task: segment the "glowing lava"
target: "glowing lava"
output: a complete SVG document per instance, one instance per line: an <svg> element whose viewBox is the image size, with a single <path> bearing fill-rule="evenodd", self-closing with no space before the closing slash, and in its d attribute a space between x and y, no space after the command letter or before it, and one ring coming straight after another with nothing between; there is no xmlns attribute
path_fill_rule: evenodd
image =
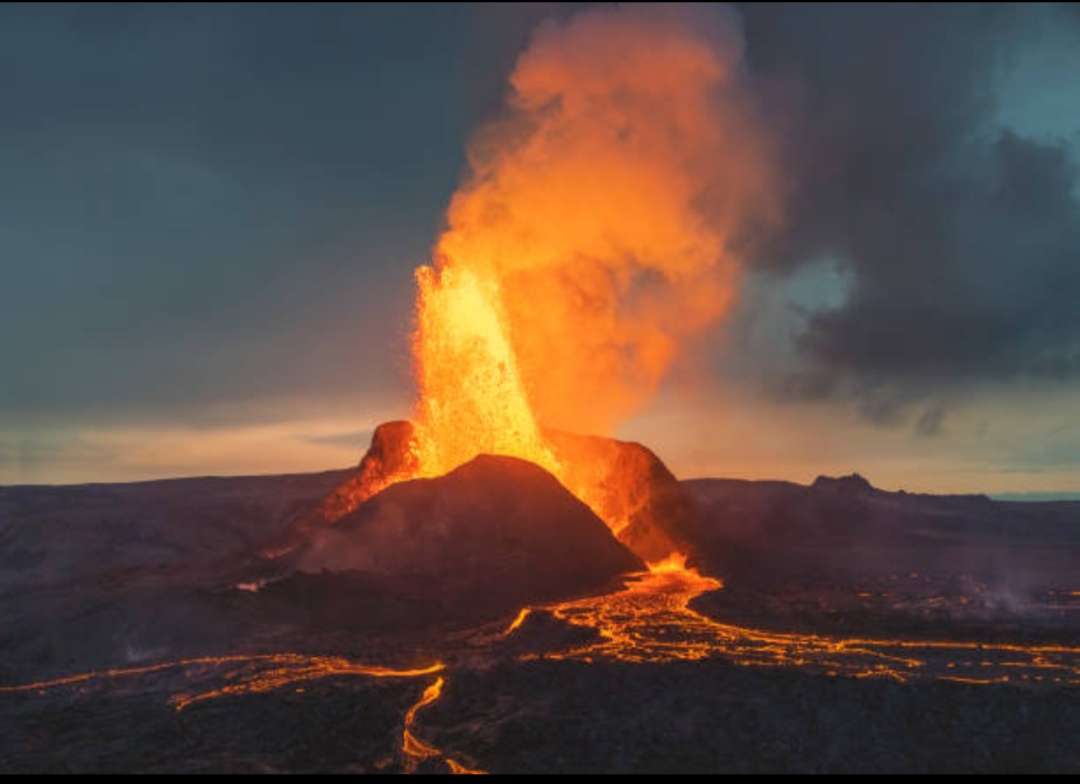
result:
<svg viewBox="0 0 1080 784"><path fill-rule="evenodd" d="M410 679L435 674L446 670L441 661L426 667L397 669L383 666L361 664L341 657L280 653L197 657L167 661L136 667L105 669L12 686L0 686L0 694L26 692L39 693L61 687L76 687L95 681L131 679L172 670L181 671L188 680L198 674L216 673L216 679L231 681L226 685L195 692L176 693L168 700L175 710L182 711L198 703L229 697L270 692L296 684L338 676L353 676L377 678ZM421 759L440 757L453 774L479 774L485 771L472 769L443 754L439 749L418 739L411 731L418 712L441 696L445 678L441 676L423 691L420 699L407 710L403 721L402 752L411 771Z"/></svg>
<svg viewBox="0 0 1080 784"><path fill-rule="evenodd" d="M902 683L918 678L949 680L971 684L1014 683L1048 683L1080 687L1080 647L1074 646L867 638L844 638L809 634L768 632L718 622L688 607L692 600L703 593L721 588L722 582L686 568L676 556L633 578L622 592L524 610L504 634L512 634L533 611L544 610L572 625L596 631L599 641L544 655L545 658L591 662L605 660L639 663L659 663L717 658L745 666L798 667L835 676L891 679ZM527 653L525 659L540 657Z"/></svg>
<svg viewBox="0 0 1080 784"><path fill-rule="evenodd" d="M651 571L634 575L623 591L579 600L522 609L503 631L483 638L483 648L519 633L533 614L545 612L569 624L597 632L598 640L551 653L520 655L522 661L543 658L592 664L604 661L649 664L717 659L743 666L796 668L831 676L891 679L901 683L935 679L973 685L1008 684L1080 686L1080 647L1071 646L870 638L845 638L808 634L767 632L718 622L690 608L692 598L722 587L722 582L687 568L679 555L651 565ZM441 698L447 683L445 665L439 661L427 667L402 669L363 664L340 657L285 653L191 658L127 668L115 668L0 688L0 693L39 692L62 687L82 687L89 682L134 678L172 670L181 671L185 681L201 678L226 685L176 693L168 701L178 711L206 701L274 691L291 685L338 676L409 679L438 675L405 712L401 733L401 754L406 771L415 771L425 760L438 760L457 775L485 772L467 766L416 734L417 715Z"/></svg>
<svg viewBox="0 0 1080 784"><path fill-rule="evenodd" d="M74 686L93 681L138 677L169 670L209 670L233 667L222 676L237 682L227 687L194 694L177 695L170 700L178 711L194 703L219 696L266 692L300 681L306 681L339 675L385 678L413 678L435 673L444 669L445 665L439 662L423 668L397 669L381 666L360 664L341 657L325 656L311 656L294 653L278 653L195 657L161 662L144 666L105 669L12 686L0 686L0 693L34 692L65 686Z"/></svg>
<svg viewBox="0 0 1080 784"><path fill-rule="evenodd" d="M738 275L740 238L746 228L777 220L779 187L766 134L743 91L742 41L738 20L724 8L658 7L586 10L565 22L543 24L515 65L504 113L479 133L469 152L469 174L452 198L431 265L419 268L413 351L418 392L415 409L412 477L440 476L483 453L524 458L552 472L618 534L627 523L626 515L612 514L609 491L598 490L589 466L569 465L545 434L545 427L605 435L647 403L687 342L715 323L730 309Z"/></svg>
<svg viewBox="0 0 1080 784"><path fill-rule="evenodd" d="M485 771L469 768L446 756L437 748L416 738L412 731L417 714L421 710L439 699L446 681L444 677L438 677L422 694L419 700L409 708L405 715L402 739L402 750L410 762L409 768L410 772L414 771L418 762L430 758L442 758L453 774L484 774Z"/></svg>
<svg viewBox="0 0 1080 784"><path fill-rule="evenodd" d="M560 475L559 464L544 441L528 400L506 329L497 280L483 279L471 270L448 268L438 271L426 267L418 270L418 328L413 342L418 364L419 395L414 446L419 477L445 474L482 453L514 456L530 461Z"/></svg>
<svg viewBox="0 0 1080 784"><path fill-rule="evenodd" d="M470 154L470 177L455 195L431 265L417 270L416 326L413 345L418 394L405 455L368 453L358 475L329 496L297 529L332 522L395 481L443 475L483 453L523 458L548 470L621 536L636 508L652 500L609 477L599 446L583 447L564 460L547 427L606 434L649 401L685 343L719 320L729 309L739 274L736 251L748 228L775 219L777 186L761 132L740 89L741 34L724 11L652 8L589 11L541 29L514 69L507 117L486 131ZM579 662L659 663L716 659L746 666L794 667L835 676L896 679L935 678L973 684L1035 682L1080 686L1080 647L849 638L768 632L720 623L690 608L692 599L723 584L694 570L664 542L653 564L616 593L522 610L492 642L517 635L537 611L597 634L597 640L543 656ZM178 693L169 700L177 711L211 700L262 693L329 677L418 678L445 672L443 663L408 670L366 665L340 658L288 654L192 658L132 668L119 668L0 688L0 693L31 692L175 670L218 673L225 685ZM476 773L415 734L418 714L441 698L447 680L441 673L404 713L400 750L410 771L427 759L441 759L453 773ZM265 552L270 557L293 550L295 537ZM260 582L244 583L240 590L258 591Z"/></svg>

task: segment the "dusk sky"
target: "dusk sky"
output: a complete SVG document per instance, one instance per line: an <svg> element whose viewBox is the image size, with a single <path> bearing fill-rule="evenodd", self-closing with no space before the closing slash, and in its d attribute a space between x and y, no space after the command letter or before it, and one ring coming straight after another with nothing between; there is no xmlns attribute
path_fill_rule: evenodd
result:
<svg viewBox="0 0 1080 784"><path fill-rule="evenodd" d="M80 482L324 470L356 464L378 422L408 416L414 395L408 346L417 266L428 262L475 131L501 111L511 70L538 23L580 14L583 6L306 6L0 6L0 94L3 98L0 197L0 353L0 484ZM811 480L819 474L860 472L881 488L933 492L1080 493L1080 13L1075 6L796 6L735 7L743 29L746 88L775 151L783 194L782 218L751 245L732 310L682 351L657 396L615 434L648 444L679 475Z"/></svg>

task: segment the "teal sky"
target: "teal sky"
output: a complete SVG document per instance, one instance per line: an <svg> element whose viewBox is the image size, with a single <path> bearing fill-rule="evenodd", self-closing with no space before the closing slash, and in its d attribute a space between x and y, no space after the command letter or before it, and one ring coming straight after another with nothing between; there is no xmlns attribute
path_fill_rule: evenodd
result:
<svg viewBox="0 0 1080 784"><path fill-rule="evenodd" d="M425 263L463 169L469 136L501 106L508 72L540 20L576 13L577 5L303 5L3 6L0 10L0 94L3 98L0 195L0 484L135 480L165 476L309 471L354 464L377 422L407 414L412 396L407 348L415 266ZM787 222L747 264L739 301L731 317L689 349L655 403L619 432L650 444L681 476L721 475L808 481L818 474L858 471L882 487L938 492L1080 493L1080 15L1072 6L819 6L742 8L749 78L774 126L784 131L791 189Z"/></svg>

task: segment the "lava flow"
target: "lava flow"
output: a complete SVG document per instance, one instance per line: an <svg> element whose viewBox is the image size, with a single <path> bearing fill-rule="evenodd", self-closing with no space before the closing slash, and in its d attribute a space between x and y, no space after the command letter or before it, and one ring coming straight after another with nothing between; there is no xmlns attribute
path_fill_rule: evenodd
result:
<svg viewBox="0 0 1080 784"><path fill-rule="evenodd" d="M268 692L294 683L336 676L361 676L377 678L414 678L436 673L446 668L441 662L422 668L400 669L356 663L342 657L326 656L311 656L294 653L278 653L195 657L160 662L137 667L111 668L11 686L0 686L0 693L37 692L64 686L76 686L94 681L134 678L170 670L183 670L188 679L199 673L230 667L234 668L219 674L221 678L237 681L228 686L189 694L177 694L170 701L178 711L195 703L223 696Z"/></svg>
<svg viewBox="0 0 1080 784"><path fill-rule="evenodd" d="M90 682L129 679L175 670L182 671L186 681L201 675L231 682L227 685L191 692L177 692L168 701L177 712L199 703L229 697L270 692L296 684L338 676L355 676L377 678L410 679L440 673L446 669L441 661L426 667L398 669L382 666L360 664L341 657L280 653L196 657L166 661L135 667L106 669L11 686L0 686L0 693L40 693L60 687L80 687ZM453 774L481 774L485 771L469 768L413 735L412 729L416 716L420 710L439 699L446 679L441 676L423 691L420 699L407 710L404 718L402 736L402 752L408 770L414 771L418 762L430 758L441 758Z"/></svg>
<svg viewBox="0 0 1080 784"><path fill-rule="evenodd" d="M441 750L419 739L411 732L418 712L439 699L446 681L441 675L437 680L427 687L417 702L410 707L405 716L402 740L402 749L409 761L408 771L413 772L420 761L431 758L441 758L453 774L482 774L487 772L477 769L471 769L444 754Z"/></svg>
<svg viewBox="0 0 1080 784"><path fill-rule="evenodd" d="M778 220L780 187L767 132L746 93L739 21L724 9L655 7L587 10L564 22L543 25L515 64L503 113L479 133L469 151L467 176L452 198L430 264L417 269L416 321L411 344L417 390L407 448L391 460L372 455L355 477L291 530L294 535L336 522L390 483L443 475L482 454L518 457L547 469L645 560L671 555L675 544L652 536L648 547L630 546L633 489L625 473L614 472L586 446L555 444L554 431L608 435L647 404L689 344L719 322L733 303L746 236ZM268 546L262 554L273 559L294 550L301 535Z"/></svg>
<svg viewBox="0 0 1080 784"><path fill-rule="evenodd" d="M625 450L610 459L583 437L555 436L556 430L606 434L646 405L688 342L724 317L733 300L745 235L776 218L776 181L762 132L741 91L741 44L730 20L705 9L594 10L542 28L514 68L507 116L487 130L470 155L470 177L454 196L432 262L417 271L416 327L412 345L418 391L412 423L391 423L400 440L376 438L359 471L296 526L295 534L334 522L388 486L408 479L444 475L482 453L522 458L545 468L591 509L650 570L629 577L622 591L522 609L505 629L471 650L486 662L505 655L504 642L526 632L530 617L543 611L571 626L595 632L595 640L552 652L519 654L522 659L658 664L713 659L744 666L797 668L837 677L948 680L972 684L1011 683L1080 685L1080 647L840 637L763 631L721 623L691 608L691 600L724 584L689 567L677 553L678 524L647 535L629 519L646 505L659 517L651 488L677 481L645 449ZM271 692L291 685L340 676L411 679L437 675L403 716L400 756L409 772L434 759L456 773L477 773L418 735L417 717L444 694L447 665L400 669L360 664L344 658L287 653L192 658L0 687L0 693L33 692L180 670L185 683L167 683L177 712L212 700ZM297 548L296 536L263 551L270 559ZM237 588L254 593L264 583L244 581Z"/></svg>
<svg viewBox="0 0 1080 784"><path fill-rule="evenodd" d="M610 487L600 492L576 454L570 462L555 448L544 428L607 434L647 403L687 342L721 319L732 303L738 267L737 239L744 228L776 219L778 186L763 132L741 91L742 47L737 21L726 12L707 9L653 7L584 11L563 24L544 25L515 65L504 115L481 131L469 152L470 175L453 196L431 265L417 269L416 327L412 343L418 392L410 459L393 470L391 480L443 475L480 454L511 455L546 467L618 534L628 521L610 513ZM388 481L382 477L348 495L354 505Z"/></svg>
<svg viewBox="0 0 1080 784"><path fill-rule="evenodd" d="M947 680L971 684L1014 683L1041 683L1080 686L1080 646L1045 645L867 638L845 638L810 634L769 632L717 622L690 608L690 602L699 595L722 587L722 582L685 567L676 556L631 579L624 591L521 611L504 633L507 637L519 629L530 614L542 609L568 624L596 631L600 640L561 651L542 654L544 658L593 662L603 659L636 663L658 663L716 658L746 666L797 667L836 676L860 678L887 678L903 683L919 678ZM525 654L526 659L541 658L536 654Z"/></svg>

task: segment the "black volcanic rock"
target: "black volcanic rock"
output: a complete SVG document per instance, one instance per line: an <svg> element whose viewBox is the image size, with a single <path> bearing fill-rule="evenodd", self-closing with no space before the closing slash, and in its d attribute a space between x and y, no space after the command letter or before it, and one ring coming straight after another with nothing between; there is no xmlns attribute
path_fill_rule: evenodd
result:
<svg viewBox="0 0 1080 784"><path fill-rule="evenodd" d="M696 503L700 514L687 534L695 551L711 571L727 578L741 576L757 579L780 573L883 576L927 571L973 574L984 580L1008 581L1013 588L1029 582L1070 583L1080 552L1080 503L1014 503L994 501L982 495L927 495L877 489L857 473L840 478L819 477L810 487L787 482L704 479L682 482Z"/></svg>
<svg viewBox="0 0 1080 784"><path fill-rule="evenodd" d="M270 476L205 477L105 484L0 486L0 592L67 582L89 576L197 562L202 565L231 554L248 553L286 526L288 521L312 508L347 477L349 472L341 470L317 473Z"/></svg>
<svg viewBox="0 0 1080 784"><path fill-rule="evenodd" d="M811 486L815 489L853 494L874 492L874 488L869 481L856 472L852 474L840 477L830 477L822 475L817 477Z"/></svg>
<svg viewBox="0 0 1080 784"><path fill-rule="evenodd" d="M573 597L603 588L621 574L645 568L642 562L614 538L605 524L543 468L517 458L482 455L444 476L397 483L374 496L331 526L320 529L287 560L302 572L363 573L400 582L407 579L413 595L447 604L467 604L497 614L527 604Z"/></svg>
<svg viewBox="0 0 1080 784"><path fill-rule="evenodd" d="M694 599L693 609L729 623L766 629L857 636L952 638L987 641L1074 643L1080 630L1076 589L1080 548L1080 503L1008 503L977 495L939 496L881 490L856 475L838 478L821 477L809 487L788 482L705 479L683 482L698 504L697 526L690 535L698 564L708 573L722 578L726 589Z"/></svg>

